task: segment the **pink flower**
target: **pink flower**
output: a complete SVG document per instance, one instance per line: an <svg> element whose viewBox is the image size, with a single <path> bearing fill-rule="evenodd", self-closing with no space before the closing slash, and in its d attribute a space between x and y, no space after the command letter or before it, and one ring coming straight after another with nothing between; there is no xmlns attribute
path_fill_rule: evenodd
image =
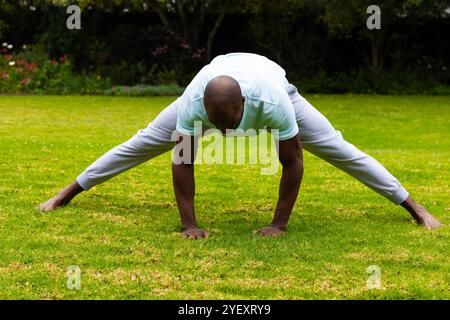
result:
<svg viewBox="0 0 450 320"><path fill-rule="evenodd" d="M0 72L0 78L5 80L8 79L9 75L8 73L3 71L4 72Z"/></svg>
<svg viewBox="0 0 450 320"><path fill-rule="evenodd" d="M151 52L152 55L156 57L157 56L161 55L167 52L168 47L166 44L165 46L156 48L156 49Z"/></svg>
<svg viewBox="0 0 450 320"><path fill-rule="evenodd" d="M190 45L186 43L182 43L181 46L183 48L187 50L190 50L191 48L191 46Z"/></svg>
<svg viewBox="0 0 450 320"><path fill-rule="evenodd" d="M198 49L192 54L192 58L195 59L201 59L203 54L205 51L205 49L203 48L199 49Z"/></svg>
<svg viewBox="0 0 450 320"><path fill-rule="evenodd" d="M68 59L67 55L62 55L59 60L62 62L64 62L68 60Z"/></svg>
<svg viewBox="0 0 450 320"><path fill-rule="evenodd" d="M17 60L17 65L20 66L24 66L26 64L25 60L21 59Z"/></svg>
<svg viewBox="0 0 450 320"><path fill-rule="evenodd" d="M30 79L31 78L27 77L23 79L23 81L22 79L20 83L23 85L28 85L30 83Z"/></svg>

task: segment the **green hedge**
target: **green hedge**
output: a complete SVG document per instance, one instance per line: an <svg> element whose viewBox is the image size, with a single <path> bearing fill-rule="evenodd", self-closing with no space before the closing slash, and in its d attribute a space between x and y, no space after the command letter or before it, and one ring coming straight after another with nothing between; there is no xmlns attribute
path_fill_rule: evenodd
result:
<svg viewBox="0 0 450 320"><path fill-rule="evenodd" d="M363 94L408 95L450 95L450 86L447 86L430 77L409 72L400 72L386 73L382 72L374 74L364 71L357 71L353 72L336 74L331 75L321 72L315 77L296 81L295 84L300 91L306 93L350 93Z"/></svg>
<svg viewBox="0 0 450 320"><path fill-rule="evenodd" d="M116 96L178 96L183 93L185 88L178 86L174 84L172 85L162 85L158 86L152 85L139 85L128 87L130 86L116 86L112 88L105 91L104 92L105 95Z"/></svg>

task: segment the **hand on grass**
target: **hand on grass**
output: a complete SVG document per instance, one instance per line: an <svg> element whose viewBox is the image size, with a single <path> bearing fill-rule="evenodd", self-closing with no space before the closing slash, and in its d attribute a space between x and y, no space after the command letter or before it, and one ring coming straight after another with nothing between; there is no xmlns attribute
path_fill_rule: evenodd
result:
<svg viewBox="0 0 450 320"><path fill-rule="evenodd" d="M54 197L41 204L37 207L36 208L37 210L45 212L56 210L56 209L64 207L65 205L61 198L57 196Z"/></svg>
<svg viewBox="0 0 450 320"><path fill-rule="evenodd" d="M209 234L207 231L200 229L194 226L195 227L189 227L183 230L182 233L184 238L187 239L195 239L208 238Z"/></svg>
<svg viewBox="0 0 450 320"><path fill-rule="evenodd" d="M262 237L266 237L270 236L272 237L281 236L285 235L285 231L274 225L271 225L264 227L254 232L257 235Z"/></svg>

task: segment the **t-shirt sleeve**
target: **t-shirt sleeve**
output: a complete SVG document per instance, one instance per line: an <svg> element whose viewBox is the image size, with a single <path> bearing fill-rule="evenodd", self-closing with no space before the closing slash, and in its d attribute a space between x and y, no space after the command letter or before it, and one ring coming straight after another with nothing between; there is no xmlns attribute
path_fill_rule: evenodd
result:
<svg viewBox="0 0 450 320"><path fill-rule="evenodd" d="M176 127L178 132L190 136L194 135L194 120L189 109L189 104L185 102L188 100L184 97L181 97L178 103L177 110L177 125Z"/></svg>
<svg viewBox="0 0 450 320"><path fill-rule="evenodd" d="M286 91L282 90L278 90L279 101L278 105L273 106L271 118L272 118L271 129L278 129L278 134L274 133L275 138L282 141L290 139L297 135L299 131L298 126L296 120L294 109L290 99Z"/></svg>
<svg viewBox="0 0 450 320"><path fill-rule="evenodd" d="M177 111L177 117L176 130L182 134L191 136L196 134L195 130L195 126L194 105L190 104L190 99L186 96L181 96L178 102Z"/></svg>

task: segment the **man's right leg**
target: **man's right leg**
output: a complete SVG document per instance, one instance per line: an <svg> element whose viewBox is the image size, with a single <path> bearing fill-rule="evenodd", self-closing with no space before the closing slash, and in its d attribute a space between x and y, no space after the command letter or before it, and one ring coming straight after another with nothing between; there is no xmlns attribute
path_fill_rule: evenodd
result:
<svg viewBox="0 0 450 320"><path fill-rule="evenodd" d="M64 189L59 192L56 196L41 204L38 209L42 211L50 211L66 205L79 193L83 191L88 190L94 186L100 184L121 173L153 158L172 149L175 143L171 138L172 134L176 127L177 109L177 100L165 109L150 123L146 129L141 130L134 136L124 143L112 149L106 153L89 166L85 171L78 176L74 182Z"/></svg>
<svg viewBox="0 0 450 320"><path fill-rule="evenodd" d="M299 126L301 140L303 148L321 158L357 179L395 204L400 205L408 211L418 223L429 229L440 228L441 224L436 218L429 213L427 209L414 201L398 180L375 159L361 151L353 145L344 140L340 132L335 130L329 121L305 99L299 95L295 87L290 84L287 89L291 99L296 115L297 122Z"/></svg>

